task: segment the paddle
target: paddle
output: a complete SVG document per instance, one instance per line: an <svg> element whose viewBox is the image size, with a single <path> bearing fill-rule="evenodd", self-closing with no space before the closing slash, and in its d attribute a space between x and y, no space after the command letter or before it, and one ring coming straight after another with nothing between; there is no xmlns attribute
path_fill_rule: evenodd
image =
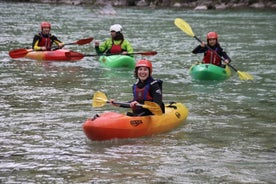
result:
<svg viewBox="0 0 276 184"><path fill-rule="evenodd" d="M78 45L82 45L90 43L93 39L93 37L89 37L89 38L82 39L75 42L64 44L65 45L72 45L77 44Z"/></svg>
<svg viewBox="0 0 276 184"><path fill-rule="evenodd" d="M19 58L23 57L30 52L34 51L31 49L19 48L21 49L16 49L12 50L9 52L9 56L12 58ZM82 45L90 43L93 39L93 37L89 37L89 38L79 40L75 42L64 44L65 45L72 45L76 44L78 45Z"/></svg>
<svg viewBox="0 0 276 184"><path fill-rule="evenodd" d="M92 54L84 54L72 52L67 52L65 53L66 57L71 58L75 58L82 59L84 57L91 57L96 56L100 56L102 55ZM136 52L125 54L127 55L138 54L146 56L150 56L155 55L158 53L155 51L147 51L143 52ZM102 54L106 56L117 55L122 55L120 54Z"/></svg>
<svg viewBox="0 0 276 184"><path fill-rule="evenodd" d="M179 28L188 35L194 38L201 43L203 42L193 33L192 29L189 24L182 19L178 18L176 18L174 22L177 27ZM235 68L229 63L227 63L229 64L225 63L234 70L238 75L241 80L253 80L253 76L248 73L240 71L239 71ZM219 57L224 61L226 60L217 54L219 53L216 52L207 45L206 46L207 48L211 50Z"/></svg>
<svg viewBox="0 0 276 184"><path fill-rule="evenodd" d="M110 103L107 98L105 94L99 91L96 91L94 95L92 100L93 100L92 106L95 107L101 107L105 105L106 103ZM153 114L157 115L161 115L163 114L161 109L159 105L157 103L148 101L145 101L145 104L138 104L136 105L150 110ZM115 102L114 104L128 106L130 107L130 103Z"/></svg>

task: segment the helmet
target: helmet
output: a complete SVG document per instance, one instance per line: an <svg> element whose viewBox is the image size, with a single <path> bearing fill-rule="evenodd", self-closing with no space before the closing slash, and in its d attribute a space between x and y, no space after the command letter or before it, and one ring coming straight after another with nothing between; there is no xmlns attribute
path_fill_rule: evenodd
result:
<svg viewBox="0 0 276 184"><path fill-rule="evenodd" d="M122 32L122 26L119 24L115 24L110 27L110 31L121 32Z"/></svg>
<svg viewBox="0 0 276 184"><path fill-rule="evenodd" d="M46 27L50 28L51 30L51 24L48 22L41 22L41 29L42 29Z"/></svg>
<svg viewBox="0 0 276 184"><path fill-rule="evenodd" d="M140 60L136 63L135 69L138 69L140 67L145 67L149 68L150 72L150 76L152 72L152 64L149 60L143 59L142 59Z"/></svg>
<svg viewBox="0 0 276 184"><path fill-rule="evenodd" d="M215 32L209 32L207 35L207 40L212 39L218 39L218 34Z"/></svg>

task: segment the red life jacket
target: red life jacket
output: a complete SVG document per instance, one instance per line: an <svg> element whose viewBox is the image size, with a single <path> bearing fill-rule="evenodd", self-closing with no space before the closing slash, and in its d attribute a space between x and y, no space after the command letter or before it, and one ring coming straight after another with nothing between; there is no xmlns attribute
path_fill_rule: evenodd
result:
<svg viewBox="0 0 276 184"><path fill-rule="evenodd" d="M219 66L221 66L221 58L215 53L213 53L217 51L211 51L210 49L206 52L205 52L203 60L203 63L209 63Z"/></svg>
<svg viewBox="0 0 276 184"><path fill-rule="evenodd" d="M121 44L122 44L124 40L121 41L119 45L115 45L114 42L114 40L112 40L112 46L110 50L110 53L115 54L120 54L122 51Z"/></svg>
<svg viewBox="0 0 276 184"><path fill-rule="evenodd" d="M41 38L38 44L38 46L43 47L41 46L45 46L47 50L51 50L52 41L51 40L51 35L48 36L50 37L44 37L41 33L39 34Z"/></svg>

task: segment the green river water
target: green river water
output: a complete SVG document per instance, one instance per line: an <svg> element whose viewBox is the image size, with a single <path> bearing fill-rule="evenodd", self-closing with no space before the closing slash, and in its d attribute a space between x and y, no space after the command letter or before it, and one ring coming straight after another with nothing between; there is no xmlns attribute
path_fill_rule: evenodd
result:
<svg viewBox="0 0 276 184"><path fill-rule="evenodd" d="M257 184L274 183L276 179L276 63L276 12L271 10L194 11L190 10L135 8L115 8L116 15L101 14L101 7L38 4L34 3L10 3L0 2L0 16L1 20L0 33L0 176L0 183L126 183L130 184L151 183L252 183ZM125 109L118 108L107 105L101 108L95 109L91 106L91 99L94 91L102 91L110 98L114 98L120 101L131 100L131 86L135 81L132 71L122 69L114 70L101 67L97 57L86 57L77 62L48 62L32 61L21 58L13 61L7 53L12 49L30 47L34 34L38 32L40 22L46 20L52 22L52 32L64 42L68 43L91 36L96 40L102 41L109 36L109 25L116 23L123 25L124 34L137 52L142 51L155 50L159 54L145 57L153 62L153 76L163 80L164 103L175 101L184 103L189 109L188 119L179 127L173 131L145 138L93 142L87 139L82 130L82 124L88 118L106 111L115 111L124 112ZM232 59L232 63L238 70L250 73L255 77L253 81L241 81L234 71L231 78L222 82L200 82L191 80L188 70L191 65L202 58L202 55L192 55L191 50L199 43L174 26L174 19L179 17L187 21L197 36L204 40L207 31L218 31L220 43ZM75 51L88 54L95 54L94 43L81 46L65 46ZM135 55L136 60L143 56Z"/></svg>

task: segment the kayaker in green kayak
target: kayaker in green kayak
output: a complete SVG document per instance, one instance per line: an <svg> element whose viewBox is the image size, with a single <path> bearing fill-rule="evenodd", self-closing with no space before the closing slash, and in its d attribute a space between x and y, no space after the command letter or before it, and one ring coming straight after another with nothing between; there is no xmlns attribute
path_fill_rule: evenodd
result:
<svg viewBox="0 0 276 184"><path fill-rule="evenodd" d="M126 115L133 116L140 116L153 115L153 113L148 109L147 109L137 105L140 104L144 104L145 101L149 101L154 102L159 105L164 114L165 110L164 104L162 100L162 81L160 80L154 80L152 76L152 63L148 60L144 59L137 61L135 68L134 75L137 80L137 82L133 85L132 89L133 93L133 100L129 102L132 109L133 113L129 113ZM123 105L117 105L114 99L110 100L110 101L112 105L117 106L123 107L125 106ZM124 107L129 107L130 106L126 106Z"/></svg>
<svg viewBox="0 0 276 184"><path fill-rule="evenodd" d="M204 53L203 61L202 62L207 64L210 63L224 68L226 63L227 64L231 62L231 60L230 58L225 51L224 52L218 41L218 34L215 32L209 32L207 35L207 45L212 49L208 49L208 47L206 47L206 43L204 42L203 42L195 48L192 52L192 53L196 54L200 53ZM220 58L221 57L224 59L223 63L221 58ZM215 52L217 53L214 53Z"/></svg>
<svg viewBox="0 0 276 184"><path fill-rule="evenodd" d="M59 47L57 48L62 48L64 47L64 43L63 43L55 36L50 33L51 28L51 24L48 22L42 22L40 26L41 28L41 32L35 35L33 39L32 48L33 50L38 51L50 51L53 43L54 43Z"/></svg>
<svg viewBox="0 0 276 184"><path fill-rule="evenodd" d="M125 39L123 34L122 31L122 26L119 24L115 24L110 27L110 31L111 37L101 44L100 45L99 41L95 41L95 49L98 55L107 54L107 55L112 54L126 54L133 53L133 49L130 43L127 39Z"/></svg>

